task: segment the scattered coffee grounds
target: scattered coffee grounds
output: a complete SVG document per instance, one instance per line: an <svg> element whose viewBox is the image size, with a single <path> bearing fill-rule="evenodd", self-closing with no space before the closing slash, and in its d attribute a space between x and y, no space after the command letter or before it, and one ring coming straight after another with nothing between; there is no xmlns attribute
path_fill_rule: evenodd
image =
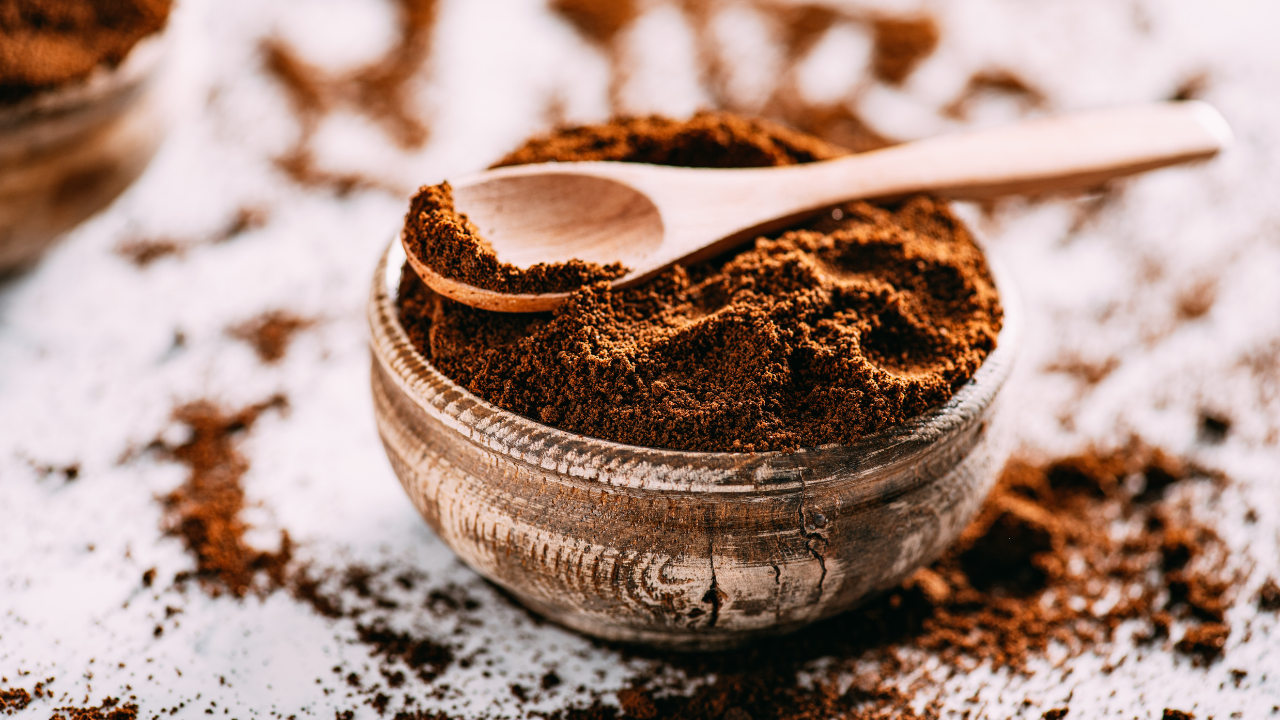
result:
<svg viewBox="0 0 1280 720"><path fill-rule="evenodd" d="M442 276L479 288L514 294L567 292L598 281L607 281L625 275L628 269L616 262L606 266L575 259L558 263L539 263L524 269L500 261L492 248L466 216L456 211L451 186L445 181L439 185L423 187L412 200L405 224L405 238L418 259Z"/></svg>
<svg viewBox="0 0 1280 720"><path fill-rule="evenodd" d="M934 52L940 39L940 32L935 20L927 15L916 18L887 17L878 19L873 23L874 39L872 70L877 77L889 84L901 85L920 62Z"/></svg>
<svg viewBox="0 0 1280 720"><path fill-rule="evenodd" d="M196 561L195 573L179 575L178 582L193 576L206 591L215 596L227 592L239 599L256 587L264 591L284 585L285 572L292 555L292 544L287 533L282 531L280 549L274 553L252 549L243 539L247 525L238 517L246 504L241 479L248 468L248 461L235 449L240 435L250 429L264 411L285 408L288 403L282 395L228 414L207 400L185 404L174 411L174 419L190 428L190 439L176 447L168 447L159 439L152 446L189 467L190 473L183 485L164 497L166 531L181 538ZM260 574L266 575L266 588L255 582Z"/></svg>
<svg viewBox="0 0 1280 720"><path fill-rule="evenodd" d="M103 699L99 706L86 708L62 707L55 710L49 720L137 720L139 708L135 703L121 703L119 699L109 697Z"/></svg>
<svg viewBox="0 0 1280 720"><path fill-rule="evenodd" d="M1048 99L1043 93L1016 74L1006 69L997 68L976 73L971 77L957 98L942 109L942 114L955 119L962 120L968 117L972 104L985 96L1002 96L1016 100L1024 113L1044 106Z"/></svg>
<svg viewBox="0 0 1280 720"><path fill-rule="evenodd" d="M1162 716L1162 720L1195 720L1195 715L1187 712L1169 708L1164 708Z"/></svg>
<svg viewBox="0 0 1280 720"><path fill-rule="evenodd" d="M634 0L553 0L550 6L552 10L566 19L587 38L601 45L609 45L620 31L634 20L638 13Z"/></svg>
<svg viewBox="0 0 1280 720"><path fill-rule="evenodd" d="M276 363L284 357L295 334L314 325L314 320L297 316L287 311L279 310L271 310L227 330L231 336L249 343L264 363Z"/></svg>
<svg viewBox="0 0 1280 720"><path fill-rule="evenodd" d="M995 344L1002 312L983 257L965 228L941 203L918 196L891 210L855 202L808 226L709 264L671 269L640 287L614 292L602 283L578 290L551 316L510 315L477 310L434 295L407 273L400 292L401 318L415 344L443 373L492 403L557 427L627 444L701 451L766 451L849 442L942 404L971 377ZM804 143L790 131L771 137L772 124L720 121L723 116L701 115L691 121L695 129L686 136L670 121L649 125L623 120L631 141L621 140L617 124L565 132L565 140L539 139L510 158L580 160L576 146L638 148L616 159L708 165L801 163L840 152L810 137ZM596 134L605 142L582 142Z"/></svg>
<svg viewBox="0 0 1280 720"><path fill-rule="evenodd" d="M32 701L31 693L22 688L14 688L6 690L0 690L0 711L2 711L7 715L11 715L25 709Z"/></svg>
<svg viewBox="0 0 1280 720"><path fill-rule="evenodd" d="M1258 608L1263 611L1275 612L1280 611L1280 585L1272 578L1268 578L1258 592L1257 601Z"/></svg>
<svg viewBox="0 0 1280 720"><path fill-rule="evenodd" d="M269 216L264 208L248 206L239 208L226 225L214 233L202 238L148 237L131 237L120 242L114 249L115 253L125 258L140 269L145 269L153 263L166 257L180 257L197 246L209 244L217 244L234 240L243 234L264 227Z"/></svg>
<svg viewBox="0 0 1280 720"><path fill-rule="evenodd" d="M138 41L163 29L172 5L172 0L0 0L0 103L15 102L47 89L85 79L98 66L114 67L121 63Z"/></svg>
<svg viewBox="0 0 1280 720"><path fill-rule="evenodd" d="M266 70L284 85L301 127L299 138L291 148L275 160L275 164L299 184L310 187L325 187L343 195L357 189L386 187L381 181L358 174L329 172L317 167L311 143L323 117L340 107L364 115L382 127L393 141L405 148L419 148L426 142L429 132L413 99L414 79L422 70L429 56L437 6L436 0L395 0L399 15L400 34L394 46L380 59L349 71L334 74L318 68L302 59L284 42L276 38L267 39L262 46Z"/></svg>

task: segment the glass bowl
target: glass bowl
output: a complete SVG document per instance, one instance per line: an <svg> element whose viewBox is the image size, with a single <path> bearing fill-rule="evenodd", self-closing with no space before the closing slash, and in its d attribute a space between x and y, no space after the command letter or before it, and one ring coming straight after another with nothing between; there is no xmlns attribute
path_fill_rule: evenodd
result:
<svg viewBox="0 0 1280 720"><path fill-rule="evenodd" d="M993 267L1006 313L997 346L971 380L944 406L850 445L830 445L793 452L735 453L686 452L624 445L564 431L490 405L437 371L413 346L399 321L395 302L404 253L398 238L390 244L376 272L367 312L372 332L372 389L377 426L397 477L428 525L464 562L538 613L575 630L604 639L691 650L728 648L760 635L785 633L851 608L876 593L897 585L918 567L935 559L955 540L985 499L1007 455L996 399L1011 369L1021 318L1009 281Z"/></svg>

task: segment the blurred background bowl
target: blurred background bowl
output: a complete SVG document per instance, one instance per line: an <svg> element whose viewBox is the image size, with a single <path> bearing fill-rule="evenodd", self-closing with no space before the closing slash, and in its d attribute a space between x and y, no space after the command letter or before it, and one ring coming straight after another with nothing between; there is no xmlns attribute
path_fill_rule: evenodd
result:
<svg viewBox="0 0 1280 720"><path fill-rule="evenodd" d="M172 34L168 29L140 41L116 68L99 67L86 80L47 90L13 104L0 105L0 273L18 270L35 262L56 239L110 203L142 173L160 145L168 126L164 87Z"/></svg>

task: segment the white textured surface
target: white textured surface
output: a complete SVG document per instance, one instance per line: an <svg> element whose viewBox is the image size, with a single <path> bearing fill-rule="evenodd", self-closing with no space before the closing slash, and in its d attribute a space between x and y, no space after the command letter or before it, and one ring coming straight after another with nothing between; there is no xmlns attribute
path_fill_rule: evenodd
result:
<svg viewBox="0 0 1280 720"><path fill-rule="evenodd" d="M182 120L145 176L110 209L75 231L31 273L0 284L0 673L23 688L50 674L66 701L136 694L146 716L185 701L179 716L197 716L215 701L218 714L324 716L354 706L358 716L372 716L329 670L336 663L372 668L349 620L326 621L282 594L240 602L166 590L168 578L192 565L176 539L161 537L159 496L182 482L184 467L148 459L120 464L121 454L173 429L168 414L181 401L210 397L233 409L283 391L292 410L263 416L241 447L253 465L244 479L256 541L269 548L284 527L320 567L352 560L422 569L434 588L457 582L484 604L473 627L417 611L399 614L396 622L484 653L471 669L450 668L443 699L408 685L420 703L468 714L554 708L585 698L574 687L611 691L642 665L552 627L535 625L457 563L420 522L387 465L371 419L364 305L375 258L403 215L405 197L373 190L339 198L294 187L269 164L298 132L283 92L261 72L257 43L287 24L287 39L320 61L341 64L371 58L390 34L381 15L364 18L358 0L327 0L328 15L301 2L188 2L181 16ZM1031 717L1070 698L1071 717L1157 717L1166 705L1210 716L1272 717L1280 696L1276 615L1256 615L1250 596L1267 574L1280 575L1280 101L1279 5L1267 2L966 0L931 5L943 24L943 45L901 88L886 87L818 62L862 62L858 26L838 25L805 63L804 87L821 98L842 96L823 82L846 82L866 120L890 136L917 137L959 126L940 113L975 69L1013 68L1046 93L1050 111L1163 98L1193 74L1206 73L1205 99L1222 109L1239 138L1235 150L1207 166L1165 171L1132 182L1086 218L1089 199L1005 204L993 216L972 215L1023 290L1029 324L1015 386L1021 443L1048 454L1135 434L1225 470L1236 482L1205 510L1250 575L1229 618L1233 629L1225 658L1205 670L1161 651L1132 656L1109 676L1098 673L1106 658L1085 655L1061 670L1018 679L978 672L951 679L948 706L994 717L1012 716L1029 697ZM533 1L446 0L435 35L435 58L419 99L434 133L422 152L404 154L361 115L335 113L319 131L320 157L326 169L364 171L405 189L484 166L561 112L572 121L596 121L608 114L606 58ZM628 57L644 65L620 95L630 110L687 111L706 101L679 13L658 2L624 38ZM198 238L215 233L245 204L268 209L269 223L227 244L202 245L139 270L112 251L129 235ZM766 93L778 50L734 47L734 38L769 39L751 10L739 9L710 25L729 56L745 58L731 84L749 106ZM225 328L275 307L318 319L278 365L264 365ZM1095 387L1047 367L1065 354L1119 364ZM1205 317L1179 322L1176 299L1203 281L1217 284L1217 300ZM546 667L556 667L565 684L518 709L507 684L534 686ZM1197 415L1204 408L1234 421L1225 444L1197 443ZM998 99L975 104L969 122L988 125L1015 117L1018 106ZM80 466L73 483L35 467ZM140 587L141 572L155 565L160 578L154 591ZM37 700L22 717L46 716L54 704ZM881 2L866 6L910 11L917 3ZM1228 676L1231 667L1250 672L1237 690ZM1257 509L1257 524L1242 523L1246 508Z"/></svg>

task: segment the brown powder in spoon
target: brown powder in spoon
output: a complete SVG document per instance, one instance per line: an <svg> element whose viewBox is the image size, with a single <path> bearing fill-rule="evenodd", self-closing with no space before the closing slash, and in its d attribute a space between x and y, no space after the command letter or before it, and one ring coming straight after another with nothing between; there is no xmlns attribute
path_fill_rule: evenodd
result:
<svg viewBox="0 0 1280 720"><path fill-rule="evenodd" d="M114 67L120 63L139 40L162 29L166 23L172 4L171 0L0 0L0 103L18 101L45 89L84 79L98 66Z"/></svg>
<svg viewBox="0 0 1280 720"><path fill-rule="evenodd" d="M706 264L672 268L639 287L612 291L604 281L578 290L553 314L505 314L478 310L434 295L410 272L403 277L399 300L402 320L416 346L443 373L492 404L566 430L633 445L700 451L767 451L849 442L941 405L970 378L995 345L1003 311L983 257L967 230L944 205L921 195L891 209L853 202L826 218ZM790 164L835 156L839 149L777 126L720 115L700 115L687 122L627 119L534 140L503 162L606 159L715 167ZM416 241L426 232L463 234L455 220L439 209L423 212L422 198L443 196L442 190L427 188L417 198L406 229Z"/></svg>

